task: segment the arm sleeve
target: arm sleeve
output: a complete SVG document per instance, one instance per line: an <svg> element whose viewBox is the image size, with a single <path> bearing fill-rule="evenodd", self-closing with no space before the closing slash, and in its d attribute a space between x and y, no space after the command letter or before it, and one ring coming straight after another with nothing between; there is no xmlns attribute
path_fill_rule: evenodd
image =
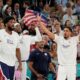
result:
<svg viewBox="0 0 80 80"><path fill-rule="evenodd" d="M77 45L79 42L79 35L72 38L76 41Z"/></svg>
<svg viewBox="0 0 80 80"><path fill-rule="evenodd" d="M42 39L42 37L38 27L35 28L36 32L36 36L31 36L31 41L32 43L37 41L41 41Z"/></svg>
<svg viewBox="0 0 80 80"><path fill-rule="evenodd" d="M57 44L59 37L59 36L55 34L53 35L55 35L55 39L52 41L55 41Z"/></svg>
<svg viewBox="0 0 80 80"><path fill-rule="evenodd" d="M77 45L80 41L80 35L76 36Z"/></svg>
<svg viewBox="0 0 80 80"><path fill-rule="evenodd" d="M33 61L34 63L35 59L35 55L34 52L31 52L29 57L28 61Z"/></svg>

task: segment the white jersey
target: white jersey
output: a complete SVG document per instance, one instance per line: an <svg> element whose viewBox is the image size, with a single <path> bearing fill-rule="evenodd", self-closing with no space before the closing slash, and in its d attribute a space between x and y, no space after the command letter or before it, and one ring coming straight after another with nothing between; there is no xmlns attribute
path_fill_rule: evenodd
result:
<svg viewBox="0 0 80 80"><path fill-rule="evenodd" d="M59 36L55 35L55 40L57 43L57 51L58 59L58 63L61 65L76 65L77 51L77 50L78 36L74 37L70 37L68 40L64 39L64 37L63 36Z"/></svg>
<svg viewBox="0 0 80 80"><path fill-rule="evenodd" d="M18 47L19 37L19 35L15 32L13 30L11 35L10 35L4 30L6 29L2 29L1 31L0 29L0 61L10 66L14 66L16 61L16 48Z"/></svg>
<svg viewBox="0 0 80 80"><path fill-rule="evenodd" d="M30 51L30 46L31 44L36 42L37 41L41 41L42 39L41 35L38 28L37 27L35 28L36 32L36 36L26 35L21 35L20 46L21 56L21 60L28 60Z"/></svg>

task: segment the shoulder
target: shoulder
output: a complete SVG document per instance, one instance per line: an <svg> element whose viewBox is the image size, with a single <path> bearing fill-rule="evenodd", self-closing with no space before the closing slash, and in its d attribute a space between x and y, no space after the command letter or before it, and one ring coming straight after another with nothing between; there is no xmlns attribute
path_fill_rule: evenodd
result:
<svg viewBox="0 0 80 80"><path fill-rule="evenodd" d="M4 34L5 30L6 29L1 29L0 31L0 35Z"/></svg>
<svg viewBox="0 0 80 80"><path fill-rule="evenodd" d="M72 37L70 38L72 39L76 39L80 36L74 36Z"/></svg>
<svg viewBox="0 0 80 80"><path fill-rule="evenodd" d="M19 34L17 32L13 31L12 30L12 34L17 38L20 38Z"/></svg>
<svg viewBox="0 0 80 80"><path fill-rule="evenodd" d="M37 49L34 50L30 53L35 56L39 56L42 52Z"/></svg>
<svg viewBox="0 0 80 80"><path fill-rule="evenodd" d="M31 50L30 57L36 57L38 53L37 50L33 50L32 52Z"/></svg>
<svg viewBox="0 0 80 80"><path fill-rule="evenodd" d="M19 36L19 34L17 32L13 31L12 31L14 35Z"/></svg>
<svg viewBox="0 0 80 80"><path fill-rule="evenodd" d="M0 32L4 32L6 30L4 29L0 29Z"/></svg>
<svg viewBox="0 0 80 80"><path fill-rule="evenodd" d="M13 31L12 32L13 37L17 40L20 40L20 36L17 32Z"/></svg>
<svg viewBox="0 0 80 80"><path fill-rule="evenodd" d="M35 54L39 52L36 48L35 50L31 51L31 53Z"/></svg>
<svg viewBox="0 0 80 80"><path fill-rule="evenodd" d="M79 41L79 35L77 36L72 37L72 40Z"/></svg>

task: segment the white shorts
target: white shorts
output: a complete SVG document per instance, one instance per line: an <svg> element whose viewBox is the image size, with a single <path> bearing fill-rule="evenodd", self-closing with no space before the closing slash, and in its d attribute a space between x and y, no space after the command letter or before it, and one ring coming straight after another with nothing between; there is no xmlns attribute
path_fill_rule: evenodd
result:
<svg viewBox="0 0 80 80"><path fill-rule="evenodd" d="M63 66L59 65L57 75L57 79L55 80L67 80L65 79L70 80L76 80L76 66Z"/></svg>
<svg viewBox="0 0 80 80"><path fill-rule="evenodd" d="M26 73L27 68L26 64L27 66L26 62L22 62L22 69L21 76L21 80L26 80ZM18 64L20 63L16 62L15 69L15 71L18 67Z"/></svg>

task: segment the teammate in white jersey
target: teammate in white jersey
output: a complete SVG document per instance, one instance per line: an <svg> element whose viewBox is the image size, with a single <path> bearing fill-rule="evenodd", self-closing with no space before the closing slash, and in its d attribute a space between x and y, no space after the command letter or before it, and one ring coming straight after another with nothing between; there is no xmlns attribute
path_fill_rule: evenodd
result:
<svg viewBox="0 0 80 80"><path fill-rule="evenodd" d="M72 31L70 27L65 27L64 30L64 35L62 36L58 36L49 31L43 24L41 21L41 19L38 15L38 19L40 24L40 28L43 29L46 34L53 40L57 43L57 50L58 62L59 66L58 67L57 80L66 80L67 77L67 80L76 80L76 69L77 59L76 61L77 55L77 45L79 41L80 37L80 35L73 37L71 37Z"/></svg>
<svg viewBox="0 0 80 80"><path fill-rule="evenodd" d="M15 21L13 17L8 16L8 17L5 18L4 22L6 26L5 25L5 29L0 30L0 80L13 80L14 74L14 70L16 59L16 55L19 63L18 69L20 69L21 71L22 67L21 60L20 51L18 45L19 41L19 37L17 33L13 31L14 26L13 26Z"/></svg>
<svg viewBox="0 0 80 80"><path fill-rule="evenodd" d="M21 80L26 80L26 71L27 71L27 65L26 65L26 62L28 60L29 57L29 54L30 54L30 45L36 42L36 41L41 41L42 39L41 35L39 30L38 27L35 27L36 25L34 27L35 27L36 35L35 36L30 35L26 33L29 33L27 30L24 30L20 36L20 46L19 47L20 47L20 51L21 51L21 61L22 61L22 72L21 72ZM17 23L16 25L14 26L16 30L18 27L16 25L18 25ZM17 62L15 66L16 66L16 69L18 64ZM20 27L20 26L19 26Z"/></svg>

